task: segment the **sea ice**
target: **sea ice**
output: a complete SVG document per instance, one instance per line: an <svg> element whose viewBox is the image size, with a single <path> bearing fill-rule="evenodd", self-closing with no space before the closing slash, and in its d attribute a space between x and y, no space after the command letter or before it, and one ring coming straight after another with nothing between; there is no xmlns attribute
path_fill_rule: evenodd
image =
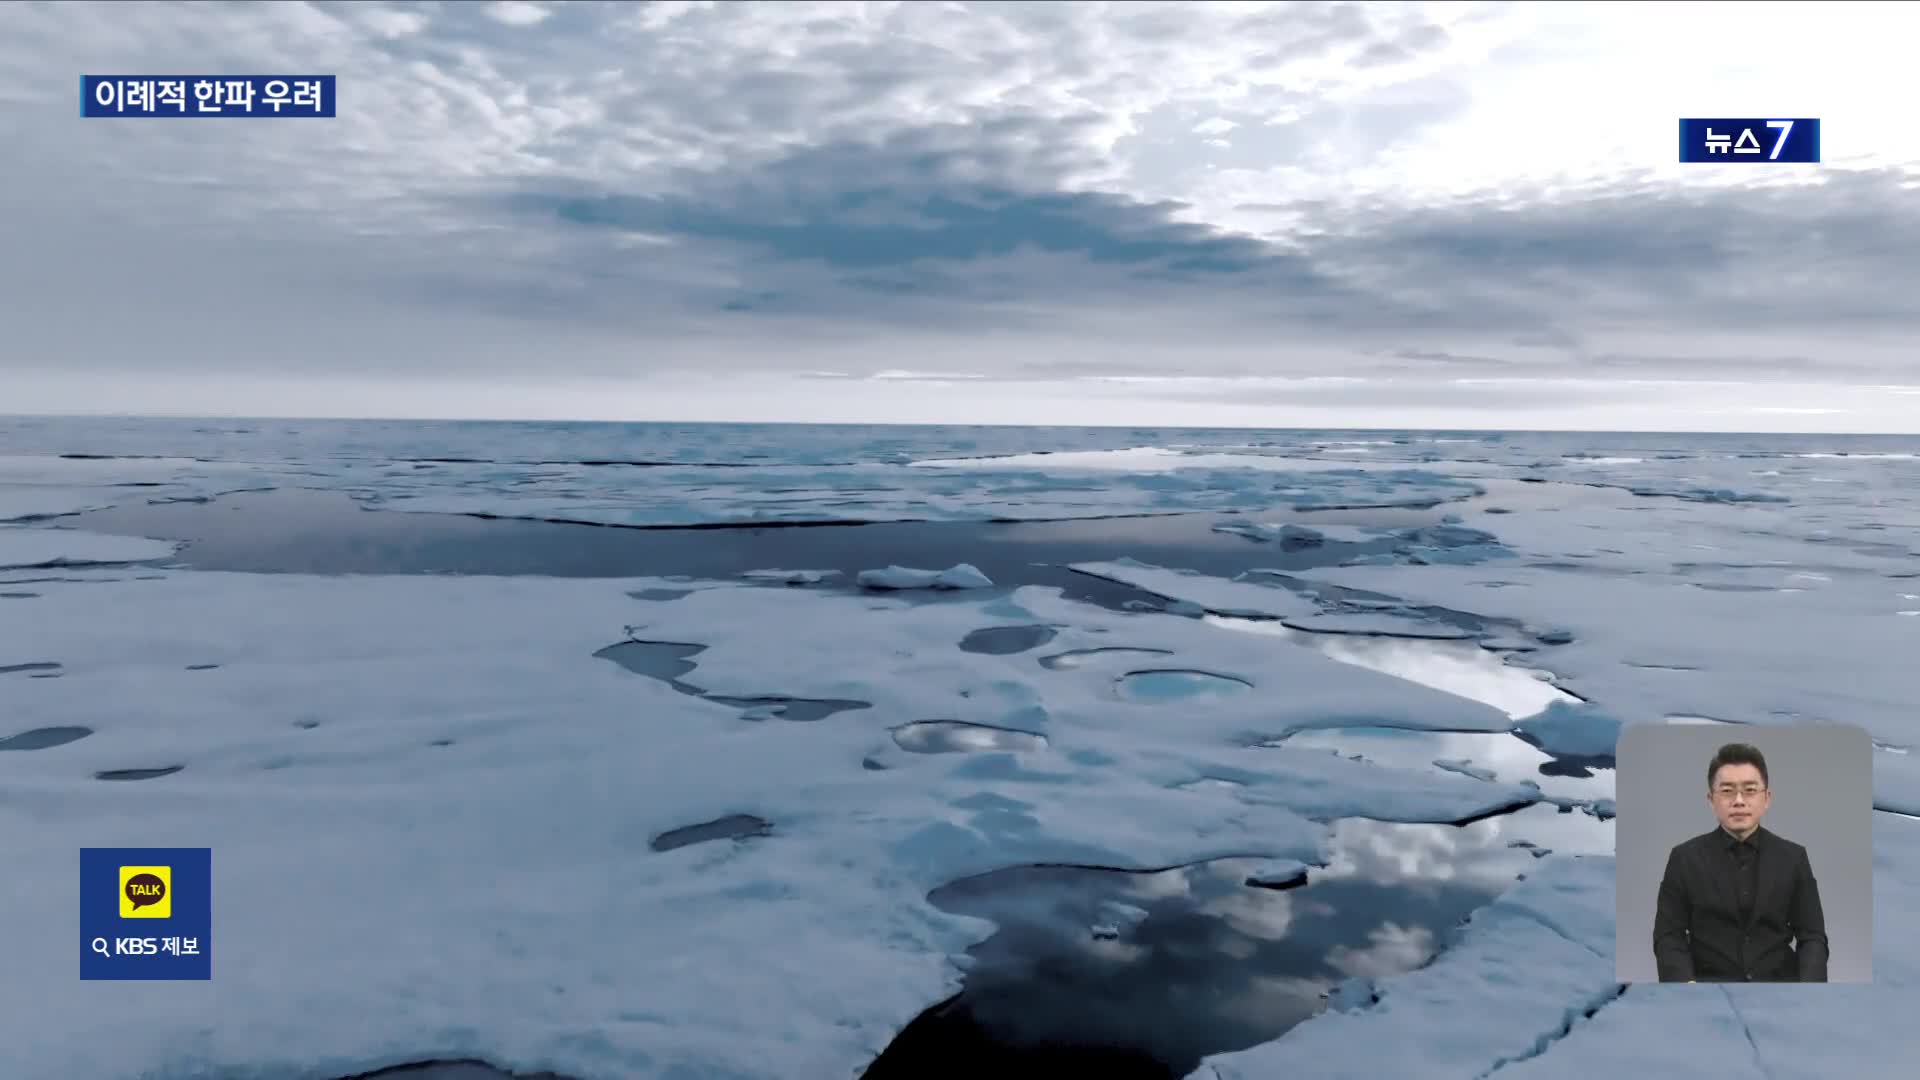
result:
<svg viewBox="0 0 1920 1080"><path fill-rule="evenodd" d="M1581 758L1613 758L1622 725L1617 718L1591 704L1554 701L1538 714L1520 719L1513 730L1546 751L1557 756Z"/></svg>
<svg viewBox="0 0 1920 1080"><path fill-rule="evenodd" d="M1172 455L1160 469L1153 454L1122 456L1114 468L1082 467L1067 454L1042 454L1029 463L1006 457L906 466L868 462L816 465L734 462L725 467L657 462L646 467L644 484L634 483L632 469L575 463L456 462L402 471L362 464L330 466L325 485L350 492L370 510L454 513L634 526L792 523L830 521L1027 521L1204 511L1269 511L1278 499L1318 510L1340 506L1425 506L1473 495L1477 487L1422 470L1325 469L1322 462L1283 462L1238 455ZM262 471L262 480L284 482L292 477Z"/></svg>
<svg viewBox="0 0 1920 1080"><path fill-rule="evenodd" d="M1244 576L1231 580L1185 571L1157 567L1129 559L1115 561L1074 563L1070 568L1078 572L1126 584L1171 600L1186 601L1214 614L1274 618L1311 615L1319 611L1319 605L1308 596L1265 582L1261 578Z"/></svg>
<svg viewBox="0 0 1920 1080"><path fill-rule="evenodd" d="M1219 522L1212 527L1215 531L1239 535L1262 542L1274 542L1291 547L1317 547L1329 542L1338 543L1365 543L1381 539L1390 530L1354 526L1334 525L1305 526L1291 523L1251 522Z"/></svg>
<svg viewBox="0 0 1920 1080"><path fill-rule="evenodd" d="M21 521L70 515L104 508L114 503L111 493L59 488L0 487L0 522ZM129 495L123 490L119 495L123 500Z"/></svg>
<svg viewBox="0 0 1920 1080"><path fill-rule="evenodd" d="M820 583L830 577L838 575L840 571L831 569L823 570L802 569L796 570L773 569L748 570L741 575L746 579L796 585L808 585Z"/></svg>
<svg viewBox="0 0 1920 1080"><path fill-rule="evenodd" d="M1552 702L1572 699L1538 671L1504 661L1500 655L1465 641L1413 640L1402 637L1312 633L1294 629L1288 621L1256 620L1209 616L1207 623L1243 633L1280 638L1313 649L1334 660L1367 668L1486 704L1517 718L1533 715Z"/></svg>
<svg viewBox="0 0 1920 1080"><path fill-rule="evenodd" d="M994 583L971 564L959 564L946 570L930 570L890 566L883 569L861 571L857 577L858 584L864 588L882 590L938 589L949 590L988 588Z"/></svg>
<svg viewBox="0 0 1920 1080"><path fill-rule="evenodd" d="M1063 452L1054 451L986 457L938 458L911 461L914 468L969 471L1038 471L1048 473L1109 473L1160 474L1203 470L1258 473L1291 473L1357 475L1356 463L1319 461L1307 456L1246 453L1245 447L1228 450L1212 447L1175 448L1160 446L1135 446L1130 448ZM1458 482L1439 474L1426 474L1427 478L1445 487Z"/></svg>
<svg viewBox="0 0 1920 1080"><path fill-rule="evenodd" d="M1377 980L1371 988L1378 1001L1369 1007L1327 1011L1271 1042L1239 1052L1214 1056L1192 1073L1188 1080L1271 1080L1300 1075L1302 1062L1312 1062L1312 1075L1333 1080L1376 1080L1384 1075L1466 1080L1484 1076L1502 1060L1517 1060L1558 1033L1585 1009L1608 1002L1619 992L1613 977L1613 859L1605 856L1555 856L1542 860L1537 872L1471 917L1462 937L1427 966L1395 978ZM1576 1056L1559 1062L1569 1076L1588 1062Z"/></svg>
<svg viewBox="0 0 1920 1080"><path fill-rule="evenodd" d="M1111 670L1041 667L1032 658L955 649L967 632L1003 623L1002 600L925 605L853 595L716 583L664 605L628 597L666 581L180 573L158 580L48 585L45 618L0 621L0 654L57 657L71 674L9 691L15 730L88 726L92 736L32 753L0 754L0 813L10 822L9 880L43 884L68 879L76 846L199 843L216 849L219 977L157 997L138 984L75 982L73 939L56 933L20 935L0 990L17 1075L176 1080L207 1075L343 1075L429 1057L467 1057L582 1077L851 1075L909 1019L957 986L956 957L988 928L929 907L926 892L957 877L1030 862L1160 867L1237 854L1312 860L1332 819L1456 820L1532 798L1525 790L1247 746L1248 738L1326 722L1503 727L1498 711L1297 649L1185 619L1128 617L1025 588L1010 598L1073 650L1132 644L1226 673L1250 672L1256 687L1205 712L1113 701ZM688 677L717 695L859 698L876 706L813 724L763 724L595 658L640 608L656 638L703 643ZM900 722L937 706L956 719L1030 727L1038 709L1052 753L900 754L901 768L864 771L858 763ZM654 853L652 841L692 822L777 821L774 834L744 845L705 843ZM38 885L18 891L7 918L17 927L71 926L70 895ZM132 784L99 784L94 774L180 764L181 771ZM1242 778L1243 788L1181 789L1207 776ZM727 957L754 955L758 977L743 983ZM493 884L475 888L473 867L489 866ZM633 971L672 971L672 979L633 980Z"/></svg>
<svg viewBox="0 0 1920 1080"><path fill-rule="evenodd" d="M0 619L0 658L61 663L61 679L6 679L9 754L0 754L0 825L8 834L13 943L0 989L9 1074L108 1080L344 1075L435 1055L586 1078L851 1076L926 1005L958 988L955 959L992 927L930 907L926 891L960 875L1043 861L1162 867L1230 854L1313 862L1335 819L1460 820L1543 797L1538 788L1439 772L1398 769L1262 742L1308 728L1387 726L1504 732L1512 712L1415 684L1407 657L1335 660L1309 637L1359 647L1374 639L1294 632L1270 619L1323 617L1306 592L1108 563L1210 607L1258 606L1285 641L1194 620L1100 611L1045 589L925 606L895 597L705 584L670 604L638 604L625 593L686 582L170 574L163 581L116 580L82 569L34 586L33 619ZM1675 464L1645 435L1581 465L1583 478L1682 497L1507 482L1517 466L1558 460L1574 436L1484 435L1441 451L1485 460L1425 465L1480 483L1300 465L1303 436L1275 433L1273 448L1132 457L1122 469L1076 477L1054 454L986 468L905 469L928 450L899 434L738 431L647 473L570 461L395 462L395 439L427 457L601 439L608 457L647 454L682 435L406 425L320 463L342 429L323 422L257 422L259 435L193 435L192 421L160 428L173 454L261 444L257 467L171 460L0 459L0 514L203 496L238 483L334 486L387 509L505 510L625 523L1109 514L1454 499L1484 486L1508 514L1459 503L1460 526L1491 532L1514 556L1489 567L1405 564L1308 571L1312 578L1394 596L1379 616L1427 605L1567 633L1538 656L1605 714L1635 723L1692 714L1753 723L1849 720L1875 733L1875 804L1920 817L1920 755L1884 749L1918 745L1909 675L1916 620L1891 617L1893 580L1913 575L1907 460L1796 462L1694 452ZM1195 1075L1211 1080L1400 1075L1523 1080L1727 1071L1788 1078L1902 1076L1920 1050L1902 993L1920 980L1920 820L1875 813L1875 983L1786 996L1769 989L1614 985L1612 860L1549 855L1425 969L1341 986L1326 1013L1268 1044L1213 1059ZM124 843L215 846L220 972L212 983L153 988L73 979L71 852L106 837ZM813 724L767 724L592 658L642 618L649 636L701 644L688 677L718 697L814 696L875 703ZM1046 733L1046 753L907 754L889 733L930 715ZM1147 667L1208 671L1252 684L1204 709L1114 700L1114 677ZM53 449L149 452L157 437L123 421L10 422L0 436L66 439ZM1046 656L966 652L955 643L1012 619L1061 628ZM780 824L764 839L651 851L653 838L732 815ZM1578 706L1541 716L1535 737L1584 750L1603 741ZM1021 452L1021 436L969 428L944 453ZM1538 848L1578 849L1523 818L1493 819ZM1048 438L1105 454L1128 435L1054 433ZM1605 831L1606 825L1539 805L1551 824ZM766 449L781 463L715 470L690 458L740 463ZM0 542L85 534L3 527ZM94 780L176 765L182 770L128 784ZM877 747L900 751L882 771L859 767Z"/></svg>
<svg viewBox="0 0 1920 1080"><path fill-rule="evenodd" d="M140 562L169 558L177 550L178 544L159 540L84 532L64 529L11 526L0 528L0 570L63 567Z"/></svg>
<svg viewBox="0 0 1920 1080"><path fill-rule="evenodd" d="M1746 723L1855 722L1881 740L1903 745L1917 738L1912 692L1906 672L1916 643L1885 617L1883 579L1850 567L1821 588L1792 593L1676 588L1721 572L1661 560L1661 539L1622 535L1619 550L1633 555L1606 556L1622 569L1611 573L1597 558L1592 571L1568 570L1539 565L1503 566L1501 576L1517 586L1488 590L1482 572L1467 566L1325 568L1302 571L1308 578L1384 593L1404 601L1560 629L1549 662L1562 685L1624 722L1647 722L1671 715L1703 715ZM1875 805L1885 809L1920 809L1920 771L1904 771L1886 755L1875 755ZM1868 548L1852 554L1847 562L1885 567L1908 563ZM1770 532L1751 541L1763 549L1778 539ZM1516 530L1538 529L1515 517Z"/></svg>
<svg viewBox="0 0 1920 1080"><path fill-rule="evenodd" d="M1792 501L1785 496L1763 493L1738 491L1725 488L1694 488L1639 485L1628 489L1635 495L1651 497L1668 497L1714 503L1739 503L1743 502L1786 503Z"/></svg>
<svg viewBox="0 0 1920 1080"><path fill-rule="evenodd" d="M1484 781L1493 781L1497 779L1497 773L1491 769L1475 765L1468 759L1435 759L1432 764L1439 768Z"/></svg>
<svg viewBox="0 0 1920 1080"><path fill-rule="evenodd" d="M1476 634L1466 628L1433 620L1381 612L1326 612L1310 615L1289 617L1283 620L1289 627L1306 632L1448 640L1473 638Z"/></svg>
<svg viewBox="0 0 1920 1080"><path fill-rule="evenodd" d="M114 457L81 457L0 453L0 522L62 517L120 505L187 499L205 499L224 493L291 480L299 469L273 465L215 462L168 456Z"/></svg>

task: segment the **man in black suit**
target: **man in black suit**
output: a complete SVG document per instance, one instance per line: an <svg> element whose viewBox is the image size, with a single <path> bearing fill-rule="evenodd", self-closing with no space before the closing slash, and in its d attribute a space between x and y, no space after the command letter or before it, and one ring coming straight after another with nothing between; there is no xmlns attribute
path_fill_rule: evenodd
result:
<svg viewBox="0 0 1920 1080"><path fill-rule="evenodd" d="M1805 848L1760 827L1771 799L1765 758L1756 747L1737 743L1721 746L1708 767L1708 797L1719 827L1673 847L1659 889L1652 941L1661 982L1728 981L1826 981L1829 950L1818 888Z"/></svg>

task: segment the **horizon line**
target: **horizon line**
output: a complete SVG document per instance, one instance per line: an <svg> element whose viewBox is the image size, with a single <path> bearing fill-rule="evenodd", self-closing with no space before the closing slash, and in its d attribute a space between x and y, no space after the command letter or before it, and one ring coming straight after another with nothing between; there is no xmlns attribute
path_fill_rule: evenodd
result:
<svg viewBox="0 0 1920 1080"><path fill-rule="evenodd" d="M1920 438L1920 431L1886 431L1708 430L1677 428L1542 428L1271 425L1267 426L1124 423L1028 424L1013 423L793 420L593 419L571 418L369 416L96 412L0 413L0 420L99 420L298 421L352 423L626 425L668 426L807 427L991 428L1046 430L1075 430L1142 429L1160 431L1349 432L1427 432L1453 434L1503 434L1669 435Z"/></svg>

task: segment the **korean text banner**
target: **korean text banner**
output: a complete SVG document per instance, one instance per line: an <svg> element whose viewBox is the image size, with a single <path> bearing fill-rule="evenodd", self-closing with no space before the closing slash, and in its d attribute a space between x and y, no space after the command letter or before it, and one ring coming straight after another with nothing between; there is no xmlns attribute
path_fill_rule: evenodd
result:
<svg viewBox="0 0 1920 1080"><path fill-rule="evenodd" d="M81 116L91 118L178 117L332 117L336 116L335 75L83 75L81 79Z"/></svg>

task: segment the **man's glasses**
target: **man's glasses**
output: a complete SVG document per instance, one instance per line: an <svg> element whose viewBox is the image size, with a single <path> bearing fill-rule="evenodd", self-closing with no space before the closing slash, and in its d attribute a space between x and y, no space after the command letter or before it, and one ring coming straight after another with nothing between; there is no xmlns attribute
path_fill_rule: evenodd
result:
<svg viewBox="0 0 1920 1080"><path fill-rule="evenodd" d="M1718 798L1725 800L1730 800L1738 795L1750 800L1756 797L1765 790L1760 784L1747 784L1742 786L1724 785L1715 788L1715 793Z"/></svg>

